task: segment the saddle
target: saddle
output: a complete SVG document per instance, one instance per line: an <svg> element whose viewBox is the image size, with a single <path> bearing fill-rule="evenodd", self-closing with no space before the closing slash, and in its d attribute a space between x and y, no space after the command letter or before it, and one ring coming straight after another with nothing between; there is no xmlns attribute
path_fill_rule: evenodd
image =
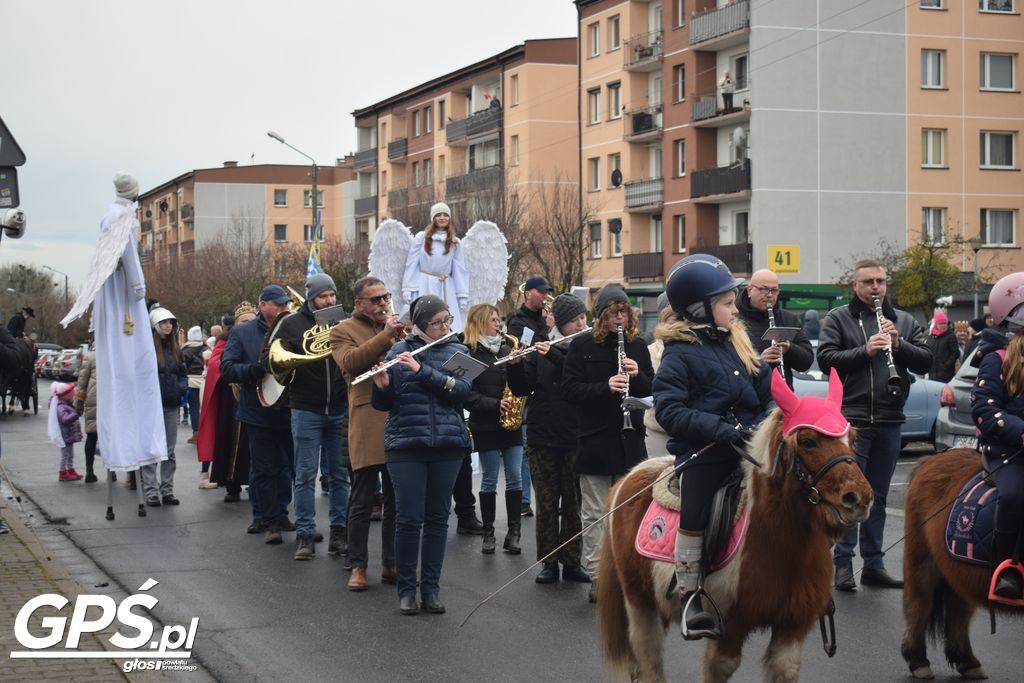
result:
<svg viewBox="0 0 1024 683"><path fill-rule="evenodd" d="M997 489L986 477L985 472L979 472L965 484L953 503L947 523L945 538L947 551L953 559L969 564L989 566L992 556L992 545Z"/></svg>

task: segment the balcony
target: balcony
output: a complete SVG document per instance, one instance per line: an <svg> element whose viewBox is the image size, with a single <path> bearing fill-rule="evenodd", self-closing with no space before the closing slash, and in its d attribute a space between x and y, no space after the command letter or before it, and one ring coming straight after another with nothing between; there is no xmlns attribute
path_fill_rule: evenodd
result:
<svg viewBox="0 0 1024 683"><path fill-rule="evenodd" d="M663 254L659 252L645 253L625 254L623 257L623 274L625 278L630 279L653 278L660 278L663 274Z"/></svg>
<svg viewBox="0 0 1024 683"><path fill-rule="evenodd" d="M189 223L194 222L194 217L195 211L193 206L189 204L183 204L181 210L181 218L184 222Z"/></svg>
<svg viewBox="0 0 1024 683"><path fill-rule="evenodd" d="M750 13L749 0L739 0L739 1L721 8L713 9L693 16L690 25L690 43L700 49L708 49L713 47L716 51L742 42L747 39L750 21Z"/></svg>
<svg viewBox="0 0 1024 683"><path fill-rule="evenodd" d="M468 174L457 176L451 176L446 179L446 191L448 196L469 194L483 190L493 189L498 187L502 179L502 171L500 166L496 165L472 171Z"/></svg>
<svg viewBox="0 0 1024 683"><path fill-rule="evenodd" d="M153 228L153 219L148 219L141 222L141 232L145 233L148 232L152 232Z"/></svg>
<svg viewBox="0 0 1024 683"><path fill-rule="evenodd" d="M369 149L357 152L355 155L355 168L358 169L376 166L377 162L378 149L375 147Z"/></svg>
<svg viewBox="0 0 1024 683"><path fill-rule="evenodd" d="M376 212L378 195L368 196L369 197L358 198L354 200L354 211L355 215L361 215L372 214Z"/></svg>
<svg viewBox="0 0 1024 683"><path fill-rule="evenodd" d="M633 182L625 183L625 206L627 211L641 213L647 211L656 210L662 208L664 197L664 178L655 178Z"/></svg>
<svg viewBox="0 0 1024 683"><path fill-rule="evenodd" d="M390 209L393 209L397 207L404 207L408 205L408 188L397 188L389 191L388 194L388 204Z"/></svg>
<svg viewBox="0 0 1024 683"><path fill-rule="evenodd" d="M718 104L721 100L716 91L690 94L691 108L690 118L695 127L710 128L715 128L750 120L749 91L746 91L734 94L734 106L727 111L718 108Z"/></svg>
<svg viewBox="0 0 1024 683"><path fill-rule="evenodd" d="M193 254L195 251L195 240L188 240L180 242L180 253L184 255L185 254Z"/></svg>
<svg viewBox="0 0 1024 683"><path fill-rule="evenodd" d="M660 104L655 106L629 112L624 118L626 127L624 138L627 142L638 143L660 138L662 134L662 107Z"/></svg>
<svg viewBox="0 0 1024 683"><path fill-rule="evenodd" d="M467 146L469 138L481 135L489 132L496 131L500 128L503 122L503 112L500 106L494 106L487 109L477 112L464 119L448 122L446 129L446 137L448 145L461 146Z"/></svg>
<svg viewBox="0 0 1024 683"><path fill-rule="evenodd" d="M645 34L638 34L625 41L623 52L624 61L623 68L627 71L642 72L659 70L663 59L662 31L658 30Z"/></svg>
<svg viewBox="0 0 1024 683"><path fill-rule="evenodd" d="M741 163L736 163L724 166L694 171L691 176L691 197L695 200L702 197L706 199L702 203L720 203L734 198L738 195L748 195L751 188L751 160L746 160Z"/></svg>
<svg viewBox="0 0 1024 683"><path fill-rule="evenodd" d="M407 156L408 150L408 139L403 137L389 142L388 147L388 157L389 161L403 159Z"/></svg>
<svg viewBox="0 0 1024 683"><path fill-rule="evenodd" d="M752 244L748 243L740 243L742 244L711 246L698 246L692 249L692 253L704 253L715 256L722 260L733 274L752 274Z"/></svg>
<svg viewBox="0 0 1024 683"><path fill-rule="evenodd" d="M171 225L177 225L177 211L171 209L168 214L168 220Z"/></svg>

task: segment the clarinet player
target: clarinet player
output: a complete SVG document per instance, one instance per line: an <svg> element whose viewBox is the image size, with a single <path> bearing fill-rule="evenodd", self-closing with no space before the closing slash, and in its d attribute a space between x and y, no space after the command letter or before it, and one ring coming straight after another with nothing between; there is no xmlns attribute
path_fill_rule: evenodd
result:
<svg viewBox="0 0 1024 683"><path fill-rule="evenodd" d="M786 382L792 387L794 372L803 372L810 368L814 359L814 351L802 328L791 342L783 341L776 345L761 338L769 327L802 327L796 315L777 306L780 290L777 275L770 270L762 269L753 273L749 284L742 289L736 301L740 319L744 324L751 341L764 362L774 367L782 365ZM774 326L771 322L769 311L774 319Z"/></svg>
<svg viewBox="0 0 1024 683"><path fill-rule="evenodd" d="M867 259L855 264L850 303L831 311L822 322L817 354L819 367L826 374L834 366L843 382L843 414L858 430L854 448L858 464L872 486L874 501L868 521L847 530L834 548L835 588L841 591L856 591L852 562L858 542L864 567L861 577L862 585L884 588L902 588L904 582L891 576L884 566L883 535L886 516L886 498L901 446L900 429L905 419L903 409L909 387L909 372L923 374L931 368L932 359L922 329L907 312L893 308L887 297L887 273L879 261ZM901 381L901 389L890 384L890 361ZM875 311L874 300L881 302L880 315Z"/></svg>

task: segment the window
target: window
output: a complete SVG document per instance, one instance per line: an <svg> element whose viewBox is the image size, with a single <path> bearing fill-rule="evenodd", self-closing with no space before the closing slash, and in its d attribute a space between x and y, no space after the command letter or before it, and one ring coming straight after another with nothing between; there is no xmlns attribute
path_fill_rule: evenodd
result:
<svg viewBox="0 0 1024 683"><path fill-rule="evenodd" d="M442 180L446 178L446 158L444 155L440 155L438 159L439 165L439 173L438 177Z"/></svg>
<svg viewBox="0 0 1024 683"><path fill-rule="evenodd" d="M686 99L685 65L676 65L673 70L674 102L680 102Z"/></svg>
<svg viewBox="0 0 1024 683"><path fill-rule="evenodd" d="M923 9L942 9L942 0L920 0L920 7Z"/></svg>
<svg viewBox="0 0 1024 683"><path fill-rule="evenodd" d="M749 243L749 212L745 211L742 211L733 213L734 233L734 244L745 244Z"/></svg>
<svg viewBox="0 0 1024 683"><path fill-rule="evenodd" d="M499 143L497 139L489 141L470 145L468 149L468 165L470 171L497 166L499 163Z"/></svg>
<svg viewBox="0 0 1024 683"><path fill-rule="evenodd" d="M303 206L306 208L311 208L311 190L304 190L303 195ZM317 190L317 208L324 208L324 199L322 190Z"/></svg>
<svg viewBox="0 0 1024 683"><path fill-rule="evenodd" d="M424 133L428 133L432 132L432 122L433 110L431 106L428 106L423 109L423 113Z"/></svg>
<svg viewBox="0 0 1024 683"><path fill-rule="evenodd" d="M600 88L595 88L587 91L588 113L588 120L589 124L597 124L601 122L600 105Z"/></svg>
<svg viewBox="0 0 1024 683"><path fill-rule="evenodd" d="M732 61L732 76L734 81L736 93L737 92L749 89L749 74L748 67L749 59L747 54L743 54L734 57Z"/></svg>
<svg viewBox="0 0 1024 683"><path fill-rule="evenodd" d="M675 0L675 27L681 27L685 25L686 15L685 0Z"/></svg>
<svg viewBox="0 0 1024 683"><path fill-rule="evenodd" d="M304 241L307 243L311 243L314 241L315 231L314 226L306 224L308 225L304 225ZM322 240L323 238L323 226L319 226L319 239Z"/></svg>
<svg viewBox="0 0 1024 683"><path fill-rule="evenodd" d="M621 153L615 153L608 155L608 163L609 181L611 187L611 175L617 170L621 171Z"/></svg>
<svg viewBox="0 0 1024 683"><path fill-rule="evenodd" d="M420 110L413 111L413 137L421 135L421 129Z"/></svg>
<svg viewBox="0 0 1024 683"><path fill-rule="evenodd" d="M680 139L675 141L674 146L675 163L674 164L676 177L681 177L686 175L686 160L685 155L686 143L685 139Z"/></svg>
<svg viewBox="0 0 1024 683"><path fill-rule="evenodd" d="M519 154L520 150L519 143L519 135L512 135L510 139L510 165L519 165Z"/></svg>
<svg viewBox="0 0 1024 683"><path fill-rule="evenodd" d="M929 245L942 245L944 241L945 216L946 208L934 208L924 207L921 212L921 223L922 243Z"/></svg>
<svg viewBox="0 0 1024 683"><path fill-rule="evenodd" d="M379 140L380 139L382 145L385 144L389 141L387 134L387 123L381 123Z"/></svg>
<svg viewBox="0 0 1024 683"><path fill-rule="evenodd" d="M983 244L987 246L1012 246L1015 242L1015 227L1016 211L1007 209L981 209L981 233Z"/></svg>
<svg viewBox="0 0 1024 683"><path fill-rule="evenodd" d="M922 167L945 168L944 150L945 146L945 135L946 131L943 129L922 129L922 159L921 163Z"/></svg>
<svg viewBox="0 0 1024 683"><path fill-rule="evenodd" d="M421 175L420 162L417 161L412 163L413 181L413 186L418 188L421 184Z"/></svg>
<svg viewBox="0 0 1024 683"><path fill-rule="evenodd" d="M369 219L362 219L355 221L358 242L359 241L365 243L369 241Z"/></svg>
<svg viewBox="0 0 1024 683"><path fill-rule="evenodd" d="M937 50L922 50L921 55L921 88L944 88L944 70L945 52Z"/></svg>
<svg viewBox="0 0 1024 683"><path fill-rule="evenodd" d="M1009 132L998 132L982 131L980 135L980 164L982 168L1014 168L1014 161L1015 133Z"/></svg>
<svg viewBox="0 0 1024 683"><path fill-rule="evenodd" d="M597 259L602 257L602 239L601 222L592 222L588 224L589 232L590 230L591 258Z"/></svg>
<svg viewBox="0 0 1024 683"><path fill-rule="evenodd" d="M274 224L274 242L287 242L287 225L283 224Z"/></svg>
<svg viewBox="0 0 1024 683"><path fill-rule="evenodd" d="M1013 0L979 0L979 10L985 12L990 12L1013 13Z"/></svg>
<svg viewBox="0 0 1024 683"><path fill-rule="evenodd" d="M591 191L599 191L601 187L600 158L598 157L588 159L589 181L590 179L589 187Z"/></svg>
<svg viewBox="0 0 1024 683"><path fill-rule="evenodd" d="M600 53L600 24L596 22L588 25L589 47L589 57L597 57Z"/></svg>
<svg viewBox="0 0 1024 683"><path fill-rule="evenodd" d="M620 119L622 114L621 97L621 82L616 82L607 85L608 99L609 119Z"/></svg>
<svg viewBox="0 0 1024 683"><path fill-rule="evenodd" d="M980 60L980 88L984 90L1013 90L1015 79L1015 55L1009 54L981 53Z"/></svg>
<svg viewBox="0 0 1024 683"><path fill-rule="evenodd" d="M622 224L621 219L611 219L607 222L609 223L610 247L610 257L622 257ZM616 225L616 230L612 230L612 225Z"/></svg>
<svg viewBox="0 0 1024 683"><path fill-rule="evenodd" d="M274 189L274 207L287 207L287 189Z"/></svg>
<svg viewBox="0 0 1024 683"><path fill-rule="evenodd" d="M621 47L620 32L620 18L618 14L608 19L608 37L609 51L617 50Z"/></svg>
<svg viewBox="0 0 1024 683"><path fill-rule="evenodd" d="M428 185L433 183L433 166L432 159L425 159L423 162L423 167L424 183Z"/></svg>
<svg viewBox="0 0 1024 683"><path fill-rule="evenodd" d="M675 239L676 243L675 246L678 253L686 252L686 215L678 215L674 217L675 228L674 226Z"/></svg>
<svg viewBox="0 0 1024 683"><path fill-rule="evenodd" d="M649 177L652 179L659 179L663 177L663 154L661 144L659 144L649 146L649 156L650 170Z"/></svg>
<svg viewBox="0 0 1024 683"><path fill-rule="evenodd" d="M662 231L663 227L661 215L654 215L651 217L650 228L650 251L656 253L662 252Z"/></svg>
<svg viewBox="0 0 1024 683"><path fill-rule="evenodd" d="M511 106L517 106L519 103L519 77L517 74L510 77Z"/></svg>
<svg viewBox="0 0 1024 683"><path fill-rule="evenodd" d="M437 126L439 130L444 130L446 126L446 101L442 99L438 103L438 126Z"/></svg>

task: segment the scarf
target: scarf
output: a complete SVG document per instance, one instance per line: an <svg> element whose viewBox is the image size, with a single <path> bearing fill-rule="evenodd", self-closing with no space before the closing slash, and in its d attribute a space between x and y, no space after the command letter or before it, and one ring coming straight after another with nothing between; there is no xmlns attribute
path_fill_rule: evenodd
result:
<svg viewBox="0 0 1024 683"><path fill-rule="evenodd" d="M501 335L487 336L482 335L477 338L477 343L495 355L497 355L500 349L503 339Z"/></svg>

